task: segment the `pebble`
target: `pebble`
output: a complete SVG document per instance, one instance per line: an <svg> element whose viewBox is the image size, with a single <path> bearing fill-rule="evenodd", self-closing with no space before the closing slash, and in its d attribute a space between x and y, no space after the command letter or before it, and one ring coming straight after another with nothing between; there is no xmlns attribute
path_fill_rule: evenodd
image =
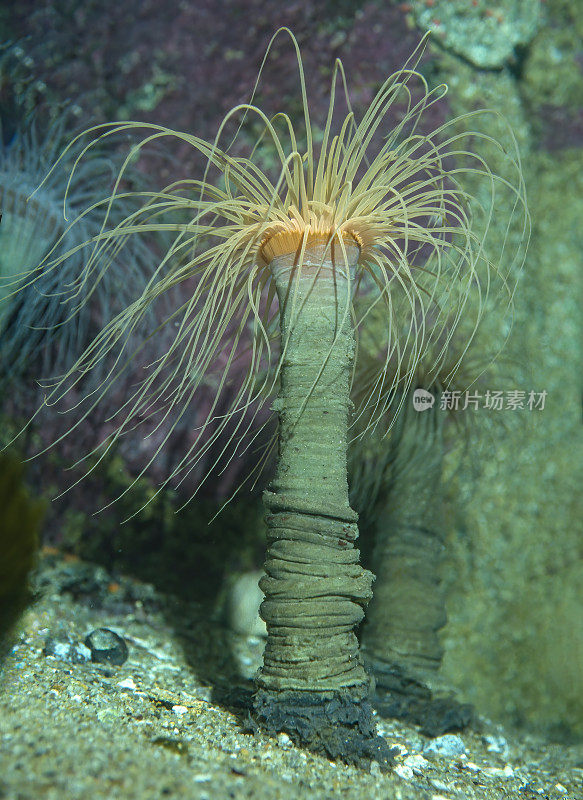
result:
<svg viewBox="0 0 583 800"><path fill-rule="evenodd" d="M49 635L46 640L43 649L44 656L51 656L60 660L74 664L79 664L86 663L91 661L91 651L86 645L74 639L64 636L53 636Z"/></svg>
<svg viewBox="0 0 583 800"><path fill-rule="evenodd" d="M85 637L85 645L91 650L91 660L96 663L105 663L120 666L128 659L128 648L123 638L109 629L105 628L99 628L94 630Z"/></svg>
<svg viewBox="0 0 583 800"><path fill-rule="evenodd" d="M499 768L495 767L489 768L485 768L483 771L484 773L493 777L497 777L506 778L514 776L514 771L512 767L508 764L503 768Z"/></svg>
<svg viewBox="0 0 583 800"><path fill-rule="evenodd" d="M277 736L277 742L279 747L283 749L290 749L293 743L289 735L284 732L280 732Z"/></svg>
<svg viewBox="0 0 583 800"><path fill-rule="evenodd" d="M258 584L264 572L260 571L251 571L240 575L232 582L228 594L226 606L227 620L228 627L236 633L246 636L263 637L267 635L266 625L259 615L259 607L264 599L264 595Z"/></svg>
<svg viewBox="0 0 583 800"><path fill-rule="evenodd" d="M430 762L421 755L411 755L404 759L404 765L411 768L415 774L422 774L424 770L431 766Z"/></svg>
<svg viewBox="0 0 583 800"><path fill-rule="evenodd" d="M498 735L486 735L484 738L484 742L487 746L487 750L490 752L498 753L503 755L507 753L508 749L508 745L507 741L504 736Z"/></svg>
<svg viewBox="0 0 583 800"><path fill-rule="evenodd" d="M375 761L371 761L369 770L371 775L378 778L382 777L382 771L378 762Z"/></svg>
<svg viewBox="0 0 583 800"><path fill-rule="evenodd" d="M407 781L412 781L414 777L413 770L409 767L403 764L399 764L395 767L394 771L398 776Z"/></svg>
<svg viewBox="0 0 583 800"><path fill-rule="evenodd" d="M423 753L445 757L455 757L466 753L466 748L463 741L459 736L451 734L445 734L445 735L437 737L424 746Z"/></svg>
<svg viewBox="0 0 583 800"><path fill-rule="evenodd" d="M448 792L451 787L442 780L433 779L430 783L436 789L441 792Z"/></svg>

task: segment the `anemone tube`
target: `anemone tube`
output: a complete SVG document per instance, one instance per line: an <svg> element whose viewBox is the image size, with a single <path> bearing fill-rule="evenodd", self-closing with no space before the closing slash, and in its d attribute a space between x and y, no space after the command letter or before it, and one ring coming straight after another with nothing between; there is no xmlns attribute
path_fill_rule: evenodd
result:
<svg viewBox="0 0 583 800"><path fill-rule="evenodd" d="M347 474L347 437L350 403L350 388L356 340L350 314L350 298L360 250L355 238L335 236L331 241L308 237L302 252L285 250L288 237L279 235L266 243L273 257L269 264L279 299L283 355L280 364L280 394L273 407L279 411L279 455L276 476L263 498L267 510L268 548L264 575L259 584L267 597L260 608L269 633L254 708L268 728L282 728L310 739L320 735L318 719L329 700L343 707L349 731L357 730L360 744L332 755L349 756L373 735L370 708L362 703L368 695L369 679L360 660L354 628L364 617L363 607L370 598L373 575L359 565L359 551L353 547L358 534L357 515L349 504ZM324 748L330 753L333 746L328 740Z"/></svg>
<svg viewBox="0 0 583 800"><path fill-rule="evenodd" d="M471 705L458 702L439 676L443 653L439 632L447 623L446 600L442 585L442 573L446 544L446 529L443 475L446 452L454 445L459 457L461 449L467 453L475 430L440 401L445 390L460 395L470 386L479 387L483 376L492 374L493 362L500 356L511 328L514 292L507 279L498 274L501 285L489 312L489 329L508 332L498 342L497 352L492 352L493 339L468 335L467 324L474 331L471 317L480 311L469 303L463 324L440 356L440 346L425 354L417 366L415 379L402 396L397 390L385 425L391 435L384 439L367 434L351 448L349 463L352 505L363 515L364 533L375 542L365 555L364 564L374 567L376 577L373 594L360 635L362 657L375 682L372 703L382 716L409 720L428 735L435 736L467 727L475 717ZM375 347L361 361L376 360L379 355ZM416 389L421 389L425 405L415 405Z"/></svg>
<svg viewBox="0 0 583 800"><path fill-rule="evenodd" d="M473 720L473 709L469 704L457 702L450 691L444 691L438 678L444 652L438 633L447 623L446 600L441 576L446 544L443 479L444 447L444 413L439 404L439 383L429 389L437 400L423 411L414 411L411 391L395 423L386 457L389 463L374 511L374 544L371 561L376 571L375 591L369 606L360 639L363 658L375 681L374 706L382 716L403 719L420 726L423 734L436 736L467 727Z"/></svg>
<svg viewBox="0 0 583 800"><path fill-rule="evenodd" d="M373 664L377 685L404 691L407 683L420 688L428 683L439 668L443 651L436 634L446 621L444 599L439 586L439 566L444 549L443 512L439 504L443 454L443 414L436 405L421 412L413 411L411 402L406 403L393 430L390 458L390 484L379 499L375 515L380 523L372 558L377 576L374 600L370 605L361 641L368 663Z"/></svg>
<svg viewBox="0 0 583 800"><path fill-rule="evenodd" d="M383 455L387 462L369 530L375 537L370 561L374 566L376 577L374 595L369 606L360 639L363 658L375 679L374 706L383 716L406 719L421 726L427 735L437 735L465 727L471 719L468 706L458 704L450 697L435 698L434 692L443 652L438 633L447 621L445 598L441 584L441 569L445 546L442 477L444 451L443 438L443 413L437 403L421 412L414 410L410 393L392 429L390 442Z"/></svg>

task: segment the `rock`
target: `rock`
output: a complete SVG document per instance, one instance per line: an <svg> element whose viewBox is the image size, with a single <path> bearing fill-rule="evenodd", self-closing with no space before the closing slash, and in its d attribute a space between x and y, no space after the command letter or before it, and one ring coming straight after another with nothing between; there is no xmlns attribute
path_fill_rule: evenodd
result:
<svg viewBox="0 0 583 800"><path fill-rule="evenodd" d="M474 3L469 0L435 0L429 3L424 0L414 0L412 6L417 24L422 28L433 32L436 39L447 49L461 56L480 68L500 68L516 58L516 47L525 47L531 40L537 31L540 21L541 0L499 0L494 4L485 0L478 0Z"/></svg>
<svg viewBox="0 0 583 800"><path fill-rule="evenodd" d="M91 651L85 644L71 637L64 635L49 635L46 640L43 649L44 656L51 656L60 660L73 664L77 664L86 663L91 661Z"/></svg>
<svg viewBox="0 0 583 800"><path fill-rule="evenodd" d="M85 639L85 645L90 649L92 661L98 663L105 663L120 666L128 659L128 649L124 639L114 632L106 628L100 628L91 632Z"/></svg>
<svg viewBox="0 0 583 800"><path fill-rule="evenodd" d="M259 608L264 598L263 593L259 587L258 582L263 575L262 571L251 571L240 575L235 579L229 589L226 605L226 620L228 627L236 633L247 636L266 637L266 624L259 615Z"/></svg>
<svg viewBox="0 0 583 800"><path fill-rule="evenodd" d="M463 741L458 735L447 734L438 737L429 742L423 749L423 753L427 755L435 755L443 757L453 757L465 754L466 748Z"/></svg>
<svg viewBox="0 0 583 800"><path fill-rule="evenodd" d="M482 738L489 752L497 753L502 755L506 755L508 751L508 743L504 736L500 735L487 735Z"/></svg>

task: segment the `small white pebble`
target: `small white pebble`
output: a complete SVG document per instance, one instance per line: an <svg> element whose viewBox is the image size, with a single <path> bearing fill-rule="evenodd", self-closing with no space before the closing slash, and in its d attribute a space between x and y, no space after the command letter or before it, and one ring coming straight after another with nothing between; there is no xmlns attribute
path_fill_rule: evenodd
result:
<svg viewBox="0 0 583 800"><path fill-rule="evenodd" d="M278 746L283 749L288 749L292 747L292 741L288 734L284 732L280 732L277 737Z"/></svg>
<svg viewBox="0 0 583 800"><path fill-rule="evenodd" d="M426 745L423 750L424 753L447 757L459 756L466 753L466 749L462 739L458 735L447 734L435 738Z"/></svg>
<svg viewBox="0 0 583 800"><path fill-rule="evenodd" d="M430 762L421 755L412 755L407 757L404 761L404 765L411 768L415 774L422 774L425 769L431 766Z"/></svg>
<svg viewBox="0 0 583 800"><path fill-rule="evenodd" d="M555 784L555 788L559 793L564 794L568 793L567 792L567 789L562 784L558 783Z"/></svg>
<svg viewBox="0 0 583 800"><path fill-rule="evenodd" d="M403 744L399 743L391 742L390 747L397 750L396 757L403 757L408 754L408 749Z"/></svg>
<svg viewBox="0 0 583 800"><path fill-rule="evenodd" d="M127 678L122 680L117 683L117 684L121 689L125 689L135 691L137 687L132 677Z"/></svg>
<svg viewBox="0 0 583 800"><path fill-rule="evenodd" d="M69 698L73 701L80 702L82 701L82 699L81 695L77 694L74 695L70 697L72 698Z"/></svg>
<svg viewBox="0 0 583 800"><path fill-rule="evenodd" d="M231 583L226 601L226 610L227 624L231 630L244 636L267 636L266 624L259 615L259 607L264 599L264 595L258 584L263 573L257 570L240 574Z"/></svg>
<svg viewBox="0 0 583 800"><path fill-rule="evenodd" d="M370 774L375 777L380 777L382 776L382 772L379 763L375 761L371 761L370 766Z"/></svg>
<svg viewBox="0 0 583 800"><path fill-rule="evenodd" d="M409 767L402 764L400 764L395 767L395 773L400 777L405 780L409 781L413 780L414 776L413 770Z"/></svg>
<svg viewBox="0 0 583 800"><path fill-rule="evenodd" d="M487 745L487 749L489 752L493 752L501 754L505 754L508 750L508 745L506 740L503 736L499 735L488 735L484 737L484 741Z"/></svg>
<svg viewBox="0 0 583 800"><path fill-rule="evenodd" d="M196 783L198 783L207 782L211 780L211 775L207 774L199 774L191 777L191 781L192 780Z"/></svg>
<svg viewBox="0 0 583 800"><path fill-rule="evenodd" d="M181 715L185 714L188 712L188 708L182 705L174 705L173 707L172 705L172 710L175 714L180 716Z"/></svg>
<svg viewBox="0 0 583 800"><path fill-rule="evenodd" d="M463 761L463 767L469 771L474 772L478 772L480 771L480 767L476 764L475 763L468 760Z"/></svg>
<svg viewBox="0 0 583 800"><path fill-rule="evenodd" d="M440 794L434 794L433 796L432 794L431 800L450 800L452 799L448 797Z"/></svg>
<svg viewBox="0 0 583 800"><path fill-rule="evenodd" d="M503 768L495 768L497 767L485 768L483 771L484 773L493 777L514 777L514 771L512 767L508 764Z"/></svg>

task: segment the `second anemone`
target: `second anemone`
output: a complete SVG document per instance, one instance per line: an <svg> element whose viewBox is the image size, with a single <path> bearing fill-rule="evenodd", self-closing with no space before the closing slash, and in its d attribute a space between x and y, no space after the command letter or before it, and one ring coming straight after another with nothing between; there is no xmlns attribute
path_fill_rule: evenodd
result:
<svg viewBox="0 0 583 800"><path fill-rule="evenodd" d="M120 159L116 152L120 145L119 136L109 140L106 147L98 146L91 158L78 167L70 181L66 170L55 170L43 181L49 170L74 135L69 132L70 112L64 112L44 129L41 122L22 113L15 132L5 142L0 128L0 378L4 381L18 378L34 364L44 370L63 371L74 363L88 342L91 329L104 324L130 301L132 294L142 289L154 259L145 239L137 238L124 250L122 259L113 251L108 252L106 269L88 279L91 243L101 230L107 206L102 202L119 170ZM128 208L121 197L109 218L119 221L126 218ZM132 169L125 177L128 184L134 181L136 173ZM48 264L66 254L56 269ZM63 198L67 192L68 203L64 214Z"/></svg>

